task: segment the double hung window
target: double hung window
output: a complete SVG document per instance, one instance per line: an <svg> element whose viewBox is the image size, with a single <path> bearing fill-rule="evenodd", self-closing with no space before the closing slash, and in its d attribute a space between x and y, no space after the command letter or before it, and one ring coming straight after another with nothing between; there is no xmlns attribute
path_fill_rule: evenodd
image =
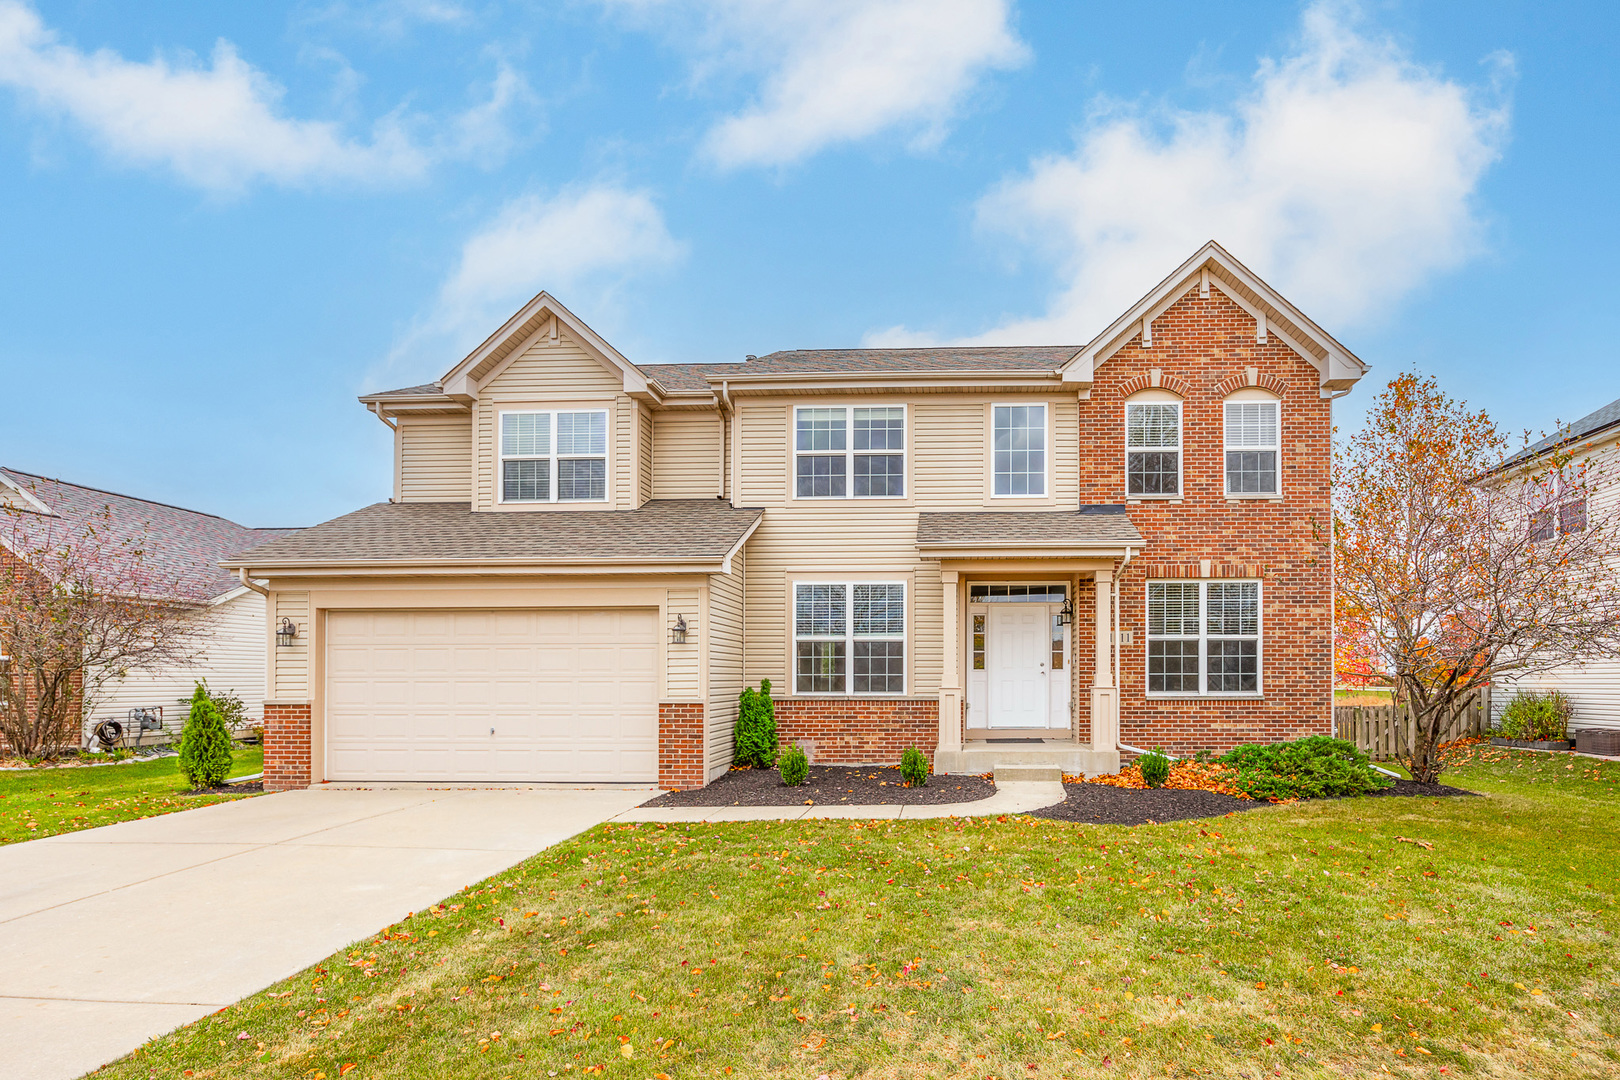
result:
<svg viewBox="0 0 1620 1080"><path fill-rule="evenodd" d="M1046 443L1047 439L1046 405L996 405L992 407L993 471L993 494L998 497L1040 497L1046 495L1047 469Z"/></svg>
<svg viewBox="0 0 1620 1080"><path fill-rule="evenodd" d="M607 410L603 410L502 412L500 416L500 498L503 503L607 501Z"/></svg>
<svg viewBox="0 0 1620 1080"><path fill-rule="evenodd" d="M1126 402L1127 451L1126 456L1127 496L1132 498L1151 497L1179 497L1181 492L1181 406L1179 402L1152 401L1148 402Z"/></svg>
<svg viewBox="0 0 1620 1080"><path fill-rule="evenodd" d="M905 496L906 409L902 406L884 407L823 407L797 408L795 415L795 493L797 498L896 498Z"/></svg>
<svg viewBox="0 0 1620 1080"><path fill-rule="evenodd" d="M1147 689L1150 694L1177 695L1249 695L1261 692L1260 582L1253 581L1149 581L1147 588Z"/></svg>
<svg viewBox="0 0 1620 1080"><path fill-rule="evenodd" d="M1276 401L1229 401L1224 406L1225 488L1227 495L1276 495L1278 490L1279 408Z"/></svg>
<svg viewBox="0 0 1620 1080"><path fill-rule="evenodd" d="M904 694L906 609L905 586L898 583L797 583L794 591L795 657L795 692L799 694Z"/></svg>

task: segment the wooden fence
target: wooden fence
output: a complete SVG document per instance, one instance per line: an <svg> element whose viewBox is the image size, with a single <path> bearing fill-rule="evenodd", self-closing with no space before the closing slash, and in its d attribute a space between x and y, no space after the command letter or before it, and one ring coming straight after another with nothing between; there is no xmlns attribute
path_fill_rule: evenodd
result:
<svg viewBox="0 0 1620 1080"><path fill-rule="evenodd" d="M1334 709L1334 736L1353 743L1375 761L1386 761L1409 756L1415 739L1416 724L1409 711L1403 707L1397 717L1393 706L1339 706ZM1442 732L1440 742L1486 734L1490 729L1490 704L1488 691L1481 695Z"/></svg>

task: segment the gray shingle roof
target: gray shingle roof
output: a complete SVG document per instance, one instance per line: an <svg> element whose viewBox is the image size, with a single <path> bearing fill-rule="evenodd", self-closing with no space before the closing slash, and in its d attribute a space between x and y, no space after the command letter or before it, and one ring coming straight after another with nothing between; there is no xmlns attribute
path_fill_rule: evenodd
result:
<svg viewBox="0 0 1620 1080"><path fill-rule="evenodd" d="M362 396L362 400L373 398L392 397L435 396L442 393L442 388L437 382L377 392Z"/></svg>
<svg viewBox="0 0 1620 1080"><path fill-rule="evenodd" d="M652 500L638 509L625 511L570 510L523 512L473 512L466 502L379 503L231 556L227 564L259 567L357 563L479 562L601 560L654 562L722 559L760 518L759 509L736 508L717 499Z"/></svg>
<svg viewBox="0 0 1620 1080"><path fill-rule="evenodd" d="M1073 356L1079 347L1067 346L1024 347L944 347L922 348L794 350L780 351L740 363L647 365L641 369L669 390L706 388L706 374L729 375L736 378L764 375L819 374L891 372L897 373L1052 372Z"/></svg>
<svg viewBox="0 0 1620 1080"><path fill-rule="evenodd" d="M13 532L22 544L44 544L81 537L88 527L111 527L115 544L140 551L139 572L173 586L178 596L212 598L237 588L239 583L217 564L229 553L297 531L292 529L252 529L217 516L3 468L3 474L50 509L50 515L21 511L5 515L0 525L9 541Z"/></svg>
<svg viewBox="0 0 1620 1080"><path fill-rule="evenodd" d="M1070 544L1080 547L1130 544L1134 546L1145 542L1121 505L1096 505L1081 508L1078 512L926 512L919 514L917 541L919 546L984 546L988 545L1049 547Z"/></svg>
<svg viewBox="0 0 1620 1080"><path fill-rule="evenodd" d="M1503 462L1504 467L1532 458L1556 446L1583 438L1620 424L1620 399L1617 399L1559 430L1552 435L1533 444Z"/></svg>

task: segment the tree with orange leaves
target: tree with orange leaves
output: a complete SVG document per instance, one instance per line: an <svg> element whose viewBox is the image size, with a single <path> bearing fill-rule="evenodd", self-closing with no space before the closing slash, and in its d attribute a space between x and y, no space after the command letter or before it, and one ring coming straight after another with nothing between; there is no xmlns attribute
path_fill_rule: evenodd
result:
<svg viewBox="0 0 1620 1080"><path fill-rule="evenodd" d="M1536 673L1620 647L1620 517L1587 501L1602 466L1562 444L1529 458L1508 460L1509 443L1483 411L1475 412L1444 394L1433 379L1403 373L1377 398L1362 430L1337 449L1334 462L1334 538L1336 625L1356 629L1350 648L1378 661L1393 682L1397 701L1415 715L1416 736L1407 764L1415 780L1433 783L1444 767L1436 751L1440 734L1495 677Z"/></svg>

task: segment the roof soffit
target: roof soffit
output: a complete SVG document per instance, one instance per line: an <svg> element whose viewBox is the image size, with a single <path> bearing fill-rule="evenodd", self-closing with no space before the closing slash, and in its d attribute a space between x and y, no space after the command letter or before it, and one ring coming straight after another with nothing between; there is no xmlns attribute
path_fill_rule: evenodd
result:
<svg viewBox="0 0 1620 1080"><path fill-rule="evenodd" d="M1257 340L1274 334L1318 370L1323 393L1347 390L1369 370L1365 364L1218 244L1211 240L1131 307L1065 365L1062 373L1064 382L1090 385L1096 367L1140 333L1151 346L1151 322L1192 289L1216 288L1256 319Z"/></svg>

